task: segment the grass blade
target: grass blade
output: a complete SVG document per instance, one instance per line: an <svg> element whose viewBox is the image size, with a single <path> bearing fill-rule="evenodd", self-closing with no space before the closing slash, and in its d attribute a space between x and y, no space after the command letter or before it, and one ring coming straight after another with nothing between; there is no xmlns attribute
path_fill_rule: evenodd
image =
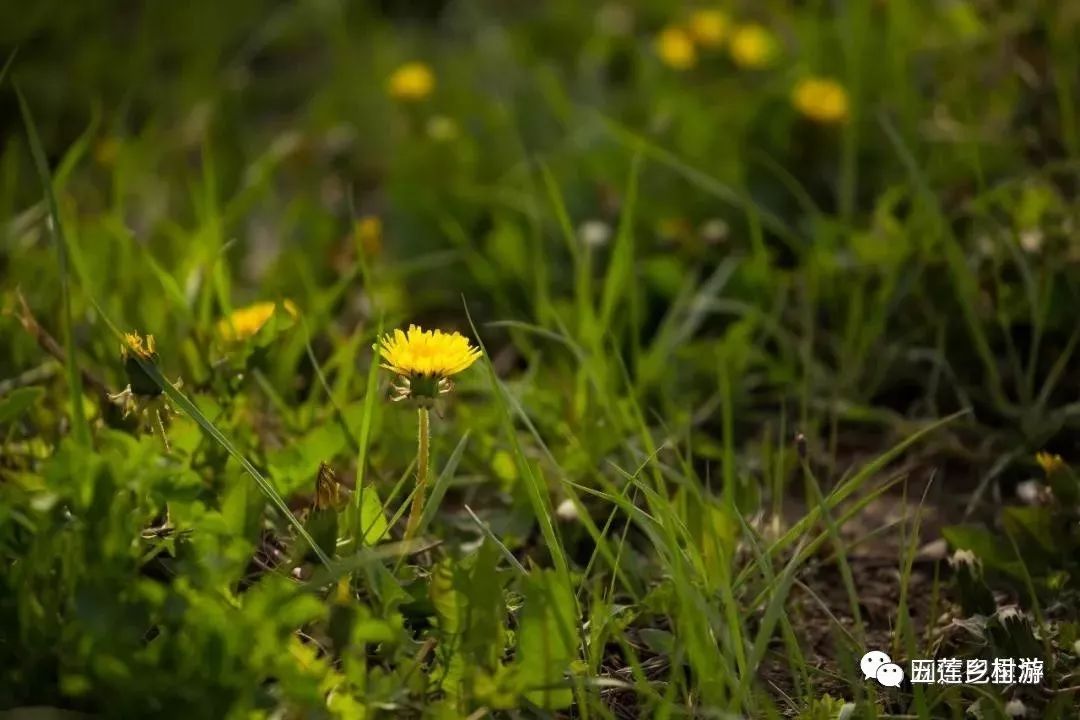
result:
<svg viewBox="0 0 1080 720"><path fill-rule="evenodd" d="M30 109L17 85L15 91L28 138L31 153L45 196L51 228L51 232L56 244L59 267L62 314L62 337L65 353L65 362L71 399L73 436L78 444L89 447L91 443L90 427L83 406L82 382L78 367L72 331L72 318L70 284L69 255L58 206L53 188L50 170ZM14 57L12 53L0 74L1 81Z"/></svg>
<svg viewBox="0 0 1080 720"><path fill-rule="evenodd" d="M574 598L577 605L568 563L562 544L552 520L550 501L540 479L536 477L533 467L526 457L514 429L514 424L507 401L503 394L504 390L498 378L466 304L465 312L474 336L482 352L482 362L487 371L501 419L512 447L515 463L527 489L529 499L545 542L551 555L560 579Z"/></svg>

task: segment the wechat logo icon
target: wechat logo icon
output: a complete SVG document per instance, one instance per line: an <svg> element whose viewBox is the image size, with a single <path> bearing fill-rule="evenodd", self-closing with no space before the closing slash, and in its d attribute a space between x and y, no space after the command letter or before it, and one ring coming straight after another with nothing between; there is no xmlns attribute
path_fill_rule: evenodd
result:
<svg viewBox="0 0 1080 720"><path fill-rule="evenodd" d="M861 658L860 667L864 675L864 679L874 679L881 685L885 687L899 687L904 679L904 670L892 661L888 654L880 651L869 651Z"/></svg>

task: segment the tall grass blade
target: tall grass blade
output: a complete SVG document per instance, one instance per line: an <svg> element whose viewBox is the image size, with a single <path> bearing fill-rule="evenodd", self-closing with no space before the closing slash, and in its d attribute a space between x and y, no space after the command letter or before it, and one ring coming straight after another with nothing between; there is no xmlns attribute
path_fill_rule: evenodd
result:
<svg viewBox="0 0 1080 720"><path fill-rule="evenodd" d="M84 446L91 445L91 433L83 404L82 381L78 366L72 330L72 318L69 261L68 249L60 214L53 187L52 178L44 151L29 107L17 84L15 91L28 138L31 154L41 182L47 206L51 232L56 244L60 279L62 341L64 345L66 370L71 398L73 435L77 443ZM0 76L5 75L13 59L13 54L8 60Z"/></svg>

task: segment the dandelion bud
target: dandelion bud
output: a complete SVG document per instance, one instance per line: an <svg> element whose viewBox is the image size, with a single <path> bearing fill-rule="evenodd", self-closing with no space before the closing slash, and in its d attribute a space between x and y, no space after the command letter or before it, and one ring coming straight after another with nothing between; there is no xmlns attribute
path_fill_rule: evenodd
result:
<svg viewBox="0 0 1080 720"><path fill-rule="evenodd" d="M959 590L961 607L966 617L978 614L985 615L995 612L995 603L992 592L983 580L981 563L972 550L962 549L957 549L948 563L955 571Z"/></svg>

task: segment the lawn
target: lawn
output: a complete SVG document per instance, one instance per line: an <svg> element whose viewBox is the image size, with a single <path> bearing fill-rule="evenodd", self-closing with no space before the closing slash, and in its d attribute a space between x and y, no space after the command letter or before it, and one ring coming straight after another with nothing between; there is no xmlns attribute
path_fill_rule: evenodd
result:
<svg viewBox="0 0 1080 720"><path fill-rule="evenodd" d="M137 718L842 718L1080 718L1080 31L1076 0L884 0L676 3L653 0L497 2L493 0L150 2L0 2L0 719Z"/></svg>

